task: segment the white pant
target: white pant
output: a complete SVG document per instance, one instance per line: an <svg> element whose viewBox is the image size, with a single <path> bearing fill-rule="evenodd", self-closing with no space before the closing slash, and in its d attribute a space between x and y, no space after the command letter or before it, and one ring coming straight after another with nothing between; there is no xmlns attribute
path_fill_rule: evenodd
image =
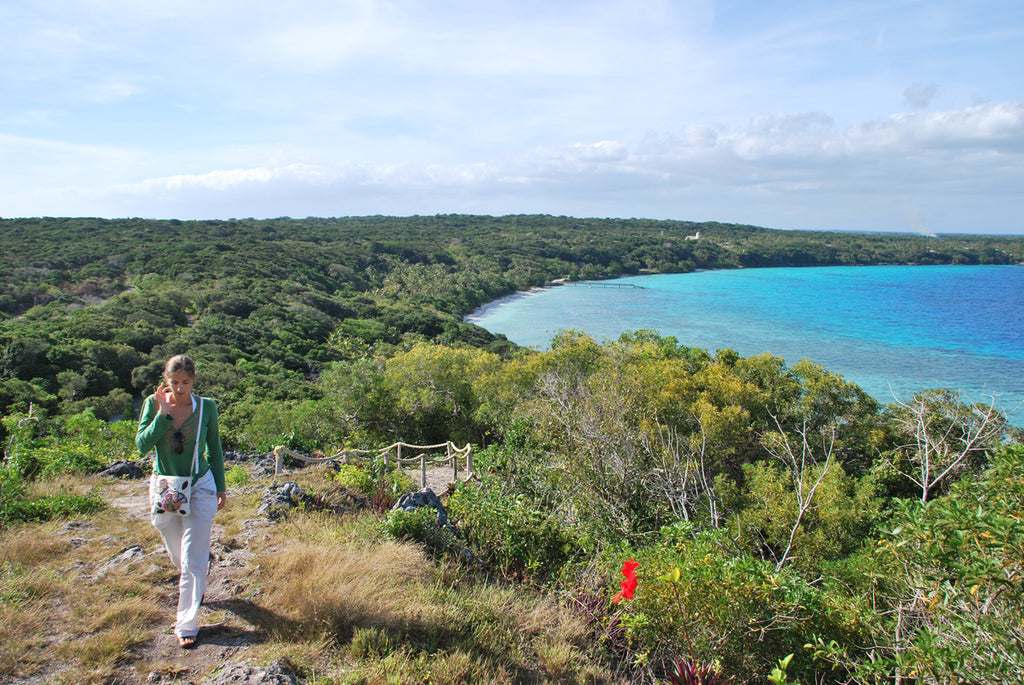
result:
<svg viewBox="0 0 1024 685"><path fill-rule="evenodd" d="M210 561L210 551L212 523L217 510L217 494L212 472L209 471L196 482L193 488L189 516L152 516L151 521L159 532L172 562L180 572L178 605L175 632L178 637L195 636L198 632L198 614L206 587Z"/></svg>

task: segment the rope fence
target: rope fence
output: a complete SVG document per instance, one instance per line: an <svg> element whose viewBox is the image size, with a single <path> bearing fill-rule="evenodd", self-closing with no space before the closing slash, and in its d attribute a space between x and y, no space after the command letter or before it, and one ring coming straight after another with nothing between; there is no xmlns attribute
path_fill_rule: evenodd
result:
<svg viewBox="0 0 1024 685"><path fill-rule="evenodd" d="M459 482L460 460L464 459L466 474L473 474L472 447L468 442L463 448L458 448L450 441L434 445L415 445L399 442L377 450L344 449L330 457L311 457L281 446L275 447L273 451L275 456L275 478L281 474L283 467L283 459L285 455L309 463L317 464L333 462L340 460L349 465L352 459L364 455L373 455L371 460L382 459L386 469L393 462L402 468L418 465L420 470L420 487L425 488L427 484L427 473L428 463L433 467L451 466L453 471L453 482ZM441 457L428 456L428 452L445 449L445 455ZM419 451L417 456L403 456L403 449Z"/></svg>

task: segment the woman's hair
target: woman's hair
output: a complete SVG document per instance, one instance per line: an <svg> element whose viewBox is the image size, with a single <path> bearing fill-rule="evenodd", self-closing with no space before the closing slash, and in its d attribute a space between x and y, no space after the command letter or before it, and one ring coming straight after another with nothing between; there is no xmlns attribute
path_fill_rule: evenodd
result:
<svg viewBox="0 0 1024 685"><path fill-rule="evenodd" d="M164 372L166 377L173 373L184 372L194 376L196 375L196 369L194 361L189 357L185 355L177 355L172 357L168 360Z"/></svg>

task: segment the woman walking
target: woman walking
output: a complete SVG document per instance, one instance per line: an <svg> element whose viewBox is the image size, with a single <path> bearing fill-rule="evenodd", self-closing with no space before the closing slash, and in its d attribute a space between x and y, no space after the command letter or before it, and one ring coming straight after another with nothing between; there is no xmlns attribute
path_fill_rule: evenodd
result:
<svg viewBox="0 0 1024 685"><path fill-rule="evenodd" d="M175 632L182 649L195 646L198 632L198 614L206 586L209 567L212 523L215 515L226 503L223 451L219 434L218 407L212 399L193 396L192 390L196 380L196 368L191 358L178 354L167 361L161 386L143 402L136 439L137 447L143 455L155 449L154 472L150 487L151 501L160 476L192 477L184 507L189 513L181 515L176 506L154 509L150 519L160 533L171 560L180 573L178 603Z"/></svg>

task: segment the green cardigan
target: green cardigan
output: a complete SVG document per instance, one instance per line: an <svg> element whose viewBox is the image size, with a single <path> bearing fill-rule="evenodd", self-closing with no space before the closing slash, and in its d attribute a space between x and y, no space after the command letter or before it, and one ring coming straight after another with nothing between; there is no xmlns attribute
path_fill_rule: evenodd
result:
<svg viewBox="0 0 1024 685"><path fill-rule="evenodd" d="M159 406L152 395L143 402L136 438L136 442L139 452L144 455L155 449L156 454L154 469L158 474L174 476L188 476L191 468L197 433L199 438L199 461L195 481L209 471L213 472L217 492L226 492L224 470L224 455L219 433L219 417L216 402L209 398L198 398L203 404L202 426L197 429L198 411L194 410L192 414L180 427L184 437L184 449L180 455L173 451L174 435L173 419L160 415Z"/></svg>

